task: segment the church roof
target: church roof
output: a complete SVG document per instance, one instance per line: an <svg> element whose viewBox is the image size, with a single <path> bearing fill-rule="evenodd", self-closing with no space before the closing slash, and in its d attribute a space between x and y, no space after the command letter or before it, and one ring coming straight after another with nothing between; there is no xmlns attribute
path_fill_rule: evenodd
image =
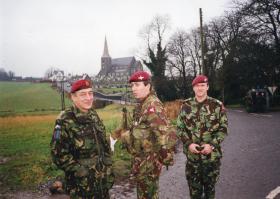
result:
<svg viewBox="0 0 280 199"><path fill-rule="evenodd" d="M118 65L127 66L131 64L131 62L136 58L132 57L121 57L123 58L118 58L112 59L112 65Z"/></svg>

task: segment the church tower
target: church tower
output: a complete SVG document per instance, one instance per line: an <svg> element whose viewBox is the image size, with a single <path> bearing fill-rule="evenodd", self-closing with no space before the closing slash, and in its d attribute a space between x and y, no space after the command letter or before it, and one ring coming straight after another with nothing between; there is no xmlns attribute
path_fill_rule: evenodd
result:
<svg viewBox="0 0 280 199"><path fill-rule="evenodd" d="M105 38L104 49L103 54L101 58L101 72L100 70L99 75L104 75L106 76L110 71L112 67L112 60L109 54L108 49L107 40L105 36Z"/></svg>

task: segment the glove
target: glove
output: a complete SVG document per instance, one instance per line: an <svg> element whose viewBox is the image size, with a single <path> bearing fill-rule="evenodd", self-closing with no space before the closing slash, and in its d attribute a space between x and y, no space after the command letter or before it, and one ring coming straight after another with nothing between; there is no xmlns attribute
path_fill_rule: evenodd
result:
<svg viewBox="0 0 280 199"><path fill-rule="evenodd" d="M113 152L114 152L114 146L117 141L117 139L114 139L110 134L110 147Z"/></svg>

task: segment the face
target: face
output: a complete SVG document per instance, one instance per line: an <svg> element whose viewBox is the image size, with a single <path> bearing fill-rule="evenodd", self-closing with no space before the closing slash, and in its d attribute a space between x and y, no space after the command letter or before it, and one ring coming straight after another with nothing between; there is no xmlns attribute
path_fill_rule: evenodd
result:
<svg viewBox="0 0 280 199"><path fill-rule="evenodd" d="M208 83L197 83L194 87L193 85L193 90L195 94L195 97L199 99L203 99L207 97L207 92L209 88L209 87Z"/></svg>
<svg viewBox="0 0 280 199"><path fill-rule="evenodd" d="M87 88L89 89L83 89L76 92L72 94L71 93L71 98L76 107L83 112L86 112L92 107L93 103L93 89L91 88Z"/></svg>
<svg viewBox="0 0 280 199"><path fill-rule="evenodd" d="M144 82L132 82L130 83L133 94L135 98L139 100L143 99L149 95L150 91L150 89L151 85L149 84L148 84L145 86Z"/></svg>

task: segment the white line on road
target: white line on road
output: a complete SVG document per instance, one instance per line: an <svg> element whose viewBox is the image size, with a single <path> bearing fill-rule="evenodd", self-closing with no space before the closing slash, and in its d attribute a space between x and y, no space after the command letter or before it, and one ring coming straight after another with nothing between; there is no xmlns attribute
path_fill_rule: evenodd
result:
<svg viewBox="0 0 280 199"><path fill-rule="evenodd" d="M245 111L239 110L234 110L232 111L239 112L243 112Z"/></svg>
<svg viewBox="0 0 280 199"><path fill-rule="evenodd" d="M274 199L280 192L280 186L278 186L278 187L271 191L266 197L266 199Z"/></svg>
<svg viewBox="0 0 280 199"><path fill-rule="evenodd" d="M268 117L272 117L272 115L258 114L254 113L250 113L250 115L259 116Z"/></svg>

